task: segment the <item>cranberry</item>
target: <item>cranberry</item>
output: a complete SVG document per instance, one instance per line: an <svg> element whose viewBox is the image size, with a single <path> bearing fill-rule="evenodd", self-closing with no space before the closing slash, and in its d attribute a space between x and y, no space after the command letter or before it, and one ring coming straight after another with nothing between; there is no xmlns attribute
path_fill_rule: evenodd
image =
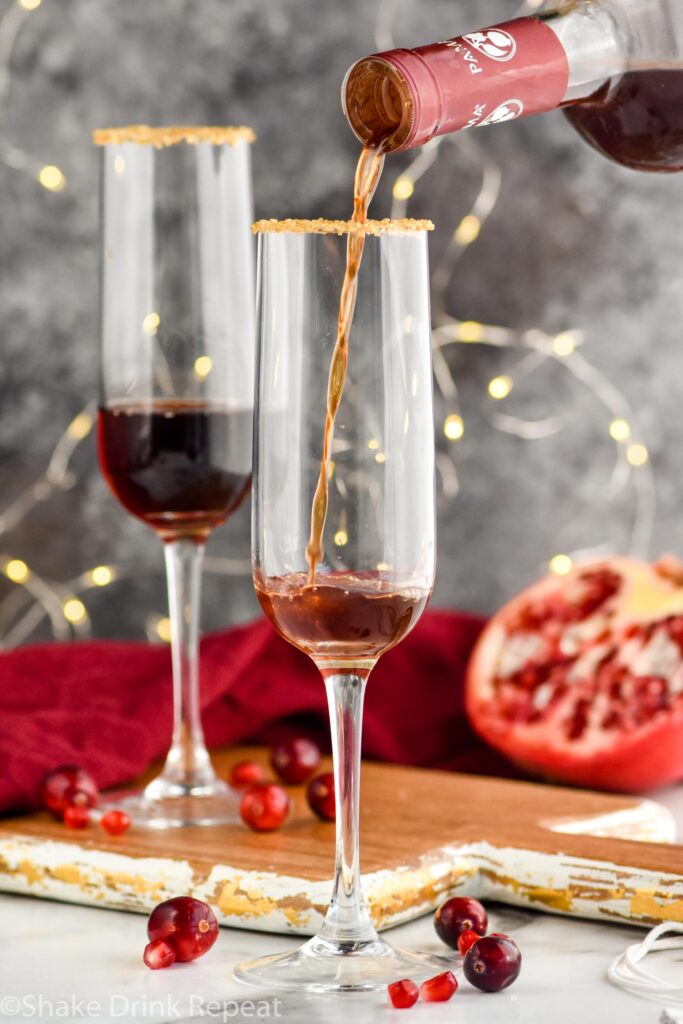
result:
<svg viewBox="0 0 683 1024"><path fill-rule="evenodd" d="M472 930L466 930L459 935L457 942L457 946L460 953L464 956L471 947L480 937L478 933Z"/></svg>
<svg viewBox="0 0 683 1024"><path fill-rule="evenodd" d="M265 782L266 774L264 767L257 762L249 760L241 760L232 766L229 777L229 782L233 787L240 788Z"/></svg>
<svg viewBox="0 0 683 1024"><path fill-rule="evenodd" d="M119 836L123 834L130 828L131 822L130 816L124 811L117 809L112 809L104 814L100 820L101 827L111 836Z"/></svg>
<svg viewBox="0 0 683 1024"><path fill-rule="evenodd" d="M150 969L155 970L166 968L176 961L176 955L172 947L164 939L156 939L148 944L145 948L143 956L143 961Z"/></svg>
<svg viewBox="0 0 683 1024"><path fill-rule="evenodd" d="M389 997L394 1008L407 1008L411 1007L417 1002L419 995L419 990L416 984L407 978L388 985L388 991Z"/></svg>
<svg viewBox="0 0 683 1024"><path fill-rule="evenodd" d="M99 797L99 792L96 784L91 775L83 769L75 765L63 765L47 773L41 783L39 790L39 799L42 805L56 817L61 820L68 806L78 805L89 807L95 806Z"/></svg>
<svg viewBox="0 0 683 1024"><path fill-rule="evenodd" d="M177 961L184 962L194 960L203 955L212 947L218 935L218 924L215 916L208 904L191 897L176 897L161 903L154 910L150 916L147 929L150 944L154 944L156 940L163 940L172 950Z"/></svg>
<svg viewBox="0 0 683 1024"><path fill-rule="evenodd" d="M335 821L336 815L334 773L328 772L318 775L309 781L306 790L306 795L309 806L318 817L327 821Z"/></svg>
<svg viewBox="0 0 683 1024"><path fill-rule="evenodd" d="M63 819L64 823L68 828L75 829L82 829L88 826L90 818L90 813L87 807L80 805L73 805L66 808L64 812Z"/></svg>
<svg viewBox="0 0 683 1024"><path fill-rule="evenodd" d="M310 739L300 737L280 743L272 748L270 761L273 769L281 780L289 784L299 784L305 782L314 774L320 762L320 751L317 745Z"/></svg>
<svg viewBox="0 0 683 1024"><path fill-rule="evenodd" d="M419 992L420 998L426 1002L444 1002L449 1000L456 992L458 987L458 983L452 972L447 971L425 981L420 985Z"/></svg>
<svg viewBox="0 0 683 1024"><path fill-rule="evenodd" d="M434 922L437 934L444 943L454 949L458 949L458 938L462 932L471 930L480 935L485 934L488 924L488 919L486 911L482 904L476 899L465 897L453 897L442 904L436 911Z"/></svg>
<svg viewBox="0 0 683 1024"><path fill-rule="evenodd" d="M289 798L285 790L277 784L269 783L255 786L246 791L241 801L240 810L241 817L247 826L256 831L273 831L280 827L285 820L289 812Z"/></svg>
<svg viewBox="0 0 683 1024"><path fill-rule="evenodd" d="M515 943L509 937L498 935L490 935L477 940L467 953L464 960L464 973L472 985L486 992L494 992L502 990L512 984L519 975L521 967L521 954Z"/></svg>

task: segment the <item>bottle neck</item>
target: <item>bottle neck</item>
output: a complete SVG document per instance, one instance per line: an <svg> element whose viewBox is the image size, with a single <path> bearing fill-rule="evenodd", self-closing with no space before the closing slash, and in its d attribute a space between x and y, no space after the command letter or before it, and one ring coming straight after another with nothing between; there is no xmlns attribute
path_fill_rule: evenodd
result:
<svg viewBox="0 0 683 1024"><path fill-rule="evenodd" d="M363 59L349 69L342 90L342 102L351 127L365 145L383 145L385 151L409 149L437 136L471 127L484 126L542 112L589 97L614 76L622 74L628 64L629 26L614 14L625 2L627 9L631 0L579 0L535 16L516 19L487 29L415 49L397 49Z"/></svg>
<svg viewBox="0 0 683 1024"><path fill-rule="evenodd" d="M542 15L540 19L555 35L566 56L568 73L566 89L563 102L575 102L589 97L599 90L609 79L622 74L627 67L629 46L627 28L605 4L584 3L575 4L568 12L559 8Z"/></svg>

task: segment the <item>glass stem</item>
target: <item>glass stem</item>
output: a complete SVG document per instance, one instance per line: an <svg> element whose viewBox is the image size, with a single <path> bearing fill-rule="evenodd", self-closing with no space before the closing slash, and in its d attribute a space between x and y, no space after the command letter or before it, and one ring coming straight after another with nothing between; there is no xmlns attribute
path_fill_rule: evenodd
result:
<svg viewBox="0 0 683 1024"><path fill-rule="evenodd" d="M201 722L199 686L199 620L201 600L201 575L205 545L185 538L165 543L165 553L171 626L173 681L173 738L161 778L167 782L185 789L209 784L215 777L205 744Z"/></svg>
<svg viewBox="0 0 683 1024"><path fill-rule="evenodd" d="M367 677L345 672L328 676L325 680L330 717L334 765L336 808L336 862L333 894L320 937L338 945L349 946L375 940L377 936L369 917L362 895L359 860L359 810L362 718L363 701Z"/></svg>

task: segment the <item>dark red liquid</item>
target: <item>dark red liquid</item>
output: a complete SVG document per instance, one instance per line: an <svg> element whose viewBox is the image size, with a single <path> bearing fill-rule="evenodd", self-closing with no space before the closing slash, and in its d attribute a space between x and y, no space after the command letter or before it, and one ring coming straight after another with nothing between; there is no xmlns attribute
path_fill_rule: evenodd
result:
<svg viewBox="0 0 683 1024"><path fill-rule="evenodd" d="M125 508L159 532L165 540L187 535L201 540L236 509L249 491L251 479L252 411L245 409L234 409L198 403L164 400L149 403L116 403L99 410L98 441L100 465L111 490Z"/></svg>
<svg viewBox="0 0 683 1024"><path fill-rule="evenodd" d="M683 69L657 69L630 72L624 75L614 87L606 86L591 99L565 108L564 112L573 126L593 147L616 162L633 169L647 171L671 172L683 170Z"/></svg>
<svg viewBox="0 0 683 1024"><path fill-rule="evenodd" d="M271 577L255 580L256 593L264 612L282 636L320 662L349 663L356 661L373 661L403 638L417 621L428 600L429 591L421 588L407 588L398 592L395 584L387 583L376 574L338 573L319 575L315 584L309 584L307 573L296 573L283 577Z"/></svg>

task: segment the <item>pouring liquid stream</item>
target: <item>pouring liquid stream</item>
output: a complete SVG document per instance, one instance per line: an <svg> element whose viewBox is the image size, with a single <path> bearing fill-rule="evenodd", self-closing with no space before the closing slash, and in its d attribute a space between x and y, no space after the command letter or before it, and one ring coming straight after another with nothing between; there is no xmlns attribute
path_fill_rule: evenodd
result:
<svg viewBox="0 0 683 1024"><path fill-rule="evenodd" d="M351 229L348 233L346 265L339 305L337 338L332 357L328 381L326 418L320 472L311 508L310 534L306 549L308 568L308 586L314 586L316 578L316 569L323 555L323 536L327 513L329 493L329 467L335 420L344 390L348 362L349 338L355 309L358 286L358 275L362 260L365 241L365 232ZM365 225L367 218L367 210L378 185L384 162L383 144L363 147L356 169L354 183L354 203L352 225Z"/></svg>

